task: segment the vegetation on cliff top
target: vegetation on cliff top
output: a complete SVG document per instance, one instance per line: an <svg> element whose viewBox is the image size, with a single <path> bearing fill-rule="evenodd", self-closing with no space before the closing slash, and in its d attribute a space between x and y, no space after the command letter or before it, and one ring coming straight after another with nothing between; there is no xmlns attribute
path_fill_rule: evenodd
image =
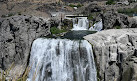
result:
<svg viewBox="0 0 137 81"><path fill-rule="evenodd" d="M115 1L113 0L109 0L105 3L108 5L116 4L115 3Z"/></svg>
<svg viewBox="0 0 137 81"><path fill-rule="evenodd" d="M65 32L65 30L61 30L56 27L52 27L51 26L50 31L52 34L57 34Z"/></svg>

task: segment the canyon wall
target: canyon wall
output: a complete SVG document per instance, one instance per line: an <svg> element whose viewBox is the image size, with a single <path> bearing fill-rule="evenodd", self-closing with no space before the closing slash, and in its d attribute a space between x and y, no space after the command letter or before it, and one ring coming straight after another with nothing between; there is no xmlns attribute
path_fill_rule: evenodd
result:
<svg viewBox="0 0 137 81"><path fill-rule="evenodd" d="M94 56L96 60L96 64L98 71L98 79L101 79L98 81L137 81L137 47L137 28L133 28L128 29L114 29L106 30L89 35L85 36L84 38L90 42L93 46Z"/></svg>
<svg viewBox="0 0 137 81"><path fill-rule="evenodd" d="M12 72L10 73L12 73L10 77L14 77L23 73L25 69L28 62L29 62L28 60L30 53L31 43L32 45L33 40L39 37L48 35L50 33L49 29L50 31L49 26L50 26L46 20L47 19L29 16L11 16L13 17L1 18L0 21L0 69L4 70L8 68L14 63L15 67L11 70Z"/></svg>

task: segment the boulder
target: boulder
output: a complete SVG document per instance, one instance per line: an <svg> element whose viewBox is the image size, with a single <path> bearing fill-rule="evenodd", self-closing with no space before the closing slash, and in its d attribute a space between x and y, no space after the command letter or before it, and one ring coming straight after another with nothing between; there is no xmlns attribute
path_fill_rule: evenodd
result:
<svg viewBox="0 0 137 81"><path fill-rule="evenodd" d="M39 37L48 35L49 33L50 35L50 26L47 20L43 18L31 16L11 16L13 17L1 18L0 21L0 69L5 70L10 67L13 62L15 66L14 67L11 71L13 72L10 72L11 77L17 77L14 75L21 75L24 71L29 61L29 56L31 48L32 41Z"/></svg>
<svg viewBox="0 0 137 81"><path fill-rule="evenodd" d="M112 29L106 30L89 35L85 36L84 38L90 42L93 46L94 56L96 60L96 64L98 72L98 77L100 80L101 81L137 81L137 71L136 73L137 65L137 28L132 28L128 29Z"/></svg>

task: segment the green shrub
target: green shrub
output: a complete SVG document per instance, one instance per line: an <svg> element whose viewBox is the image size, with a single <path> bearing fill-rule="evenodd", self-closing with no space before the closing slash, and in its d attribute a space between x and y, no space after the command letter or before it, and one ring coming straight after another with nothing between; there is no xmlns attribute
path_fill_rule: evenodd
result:
<svg viewBox="0 0 137 81"><path fill-rule="evenodd" d="M115 4L115 1L113 0L108 0L106 3L106 5L110 5Z"/></svg>
<svg viewBox="0 0 137 81"><path fill-rule="evenodd" d="M68 6L72 7L76 7L76 5L71 4Z"/></svg>
<svg viewBox="0 0 137 81"><path fill-rule="evenodd" d="M84 6L81 4L77 4L77 6L78 8Z"/></svg>
<svg viewBox="0 0 137 81"><path fill-rule="evenodd" d="M65 32L65 30L61 30L55 27L51 27L50 30L51 33L53 34L57 34Z"/></svg>
<svg viewBox="0 0 137 81"><path fill-rule="evenodd" d="M113 28L120 29L122 28L120 26L116 26Z"/></svg>
<svg viewBox="0 0 137 81"><path fill-rule="evenodd" d="M10 13L6 15L3 15L1 16L2 18L14 16L16 14Z"/></svg>
<svg viewBox="0 0 137 81"><path fill-rule="evenodd" d="M90 14L88 17L89 20L92 20L93 18L92 14L91 16Z"/></svg>
<svg viewBox="0 0 137 81"><path fill-rule="evenodd" d="M13 13L9 13L8 16L9 17L13 16L14 14Z"/></svg>
<svg viewBox="0 0 137 81"><path fill-rule="evenodd" d="M89 27L91 27L91 23L89 23Z"/></svg>

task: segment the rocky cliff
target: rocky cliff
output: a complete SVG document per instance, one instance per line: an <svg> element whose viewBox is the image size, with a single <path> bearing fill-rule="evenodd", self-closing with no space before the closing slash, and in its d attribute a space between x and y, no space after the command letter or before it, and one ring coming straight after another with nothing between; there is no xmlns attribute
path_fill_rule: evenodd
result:
<svg viewBox="0 0 137 81"><path fill-rule="evenodd" d="M103 28L106 29L110 29L115 28L119 26L121 27L119 28L136 28L137 27L137 23L136 20L131 17L128 16L123 14L118 13L114 11L107 11L106 13L102 14L103 24Z"/></svg>
<svg viewBox="0 0 137 81"><path fill-rule="evenodd" d="M117 29L106 30L99 32L98 32L95 34L88 35L84 37L87 40L93 45L93 48L96 61L96 65L98 70L98 79L101 79L98 81L137 81L137 47L137 29L135 28L133 29L121 29L117 30Z"/></svg>
<svg viewBox="0 0 137 81"><path fill-rule="evenodd" d="M4 70L10 67L13 62L15 65L14 69L13 67L13 72L10 73L12 73L11 76L15 77L16 74L16 76L23 73L25 69L28 62L29 55L32 42L33 42L33 40L39 37L48 35L50 33L49 29L49 25L45 18L41 18L29 16L12 16L14 17L9 17L0 19L0 69L2 69Z"/></svg>
<svg viewBox="0 0 137 81"><path fill-rule="evenodd" d="M129 28L137 28L137 22L135 17L130 17L127 15L116 12L118 11L112 10L108 10L110 11L107 11L104 13L101 12L98 16L95 17L95 21L100 21L98 20L102 19L103 25L103 29L114 29ZM101 9L100 7L100 9L98 8L100 11Z"/></svg>

